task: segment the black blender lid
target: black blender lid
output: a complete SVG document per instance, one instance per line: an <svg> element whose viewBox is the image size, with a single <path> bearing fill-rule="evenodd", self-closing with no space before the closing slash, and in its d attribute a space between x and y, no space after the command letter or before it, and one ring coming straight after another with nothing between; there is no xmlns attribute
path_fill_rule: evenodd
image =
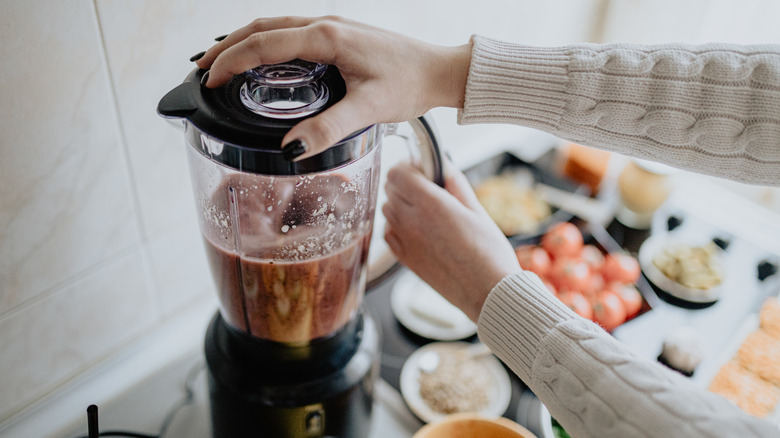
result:
<svg viewBox="0 0 780 438"><path fill-rule="evenodd" d="M336 146L308 159L290 163L281 154L281 139L295 124L328 108L340 100L346 93L345 83L335 66L326 66L299 60L272 66L262 66L234 77L223 86L211 89L200 84L207 70L194 69L183 82L165 95L158 104L157 112L164 117L186 119L189 124L186 131L190 145L199 145L204 134L211 139L224 144L218 154L201 149L200 152L225 165L238 170L256 173L284 175L301 174L333 168L355 159L352 148ZM282 97L291 101L304 93L303 99L312 99L313 94L320 93L313 104L300 104L298 109L290 112L284 108L264 107L261 100L267 98L280 102L277 90ZM295 85L284 75L294 75ZM280 74L278 66L284 66ZM360 133L354 133L348 139Z"/></svg>

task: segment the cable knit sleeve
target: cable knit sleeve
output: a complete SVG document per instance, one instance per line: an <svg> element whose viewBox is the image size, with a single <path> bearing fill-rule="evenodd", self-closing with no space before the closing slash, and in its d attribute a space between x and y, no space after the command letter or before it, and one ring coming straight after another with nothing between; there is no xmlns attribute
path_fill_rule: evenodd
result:
<svg viewBox="0 0 780 438"><path fill-rule="evenodd" d="M534 273L522 272L504 278L489 294L478 321L479 338L505 363L515 372L544 403L552 414L573 437L778 437L780 432L774 425L746 414L721 397L697 387L687 379L657 363L636 357L621 343L593 323L578 316L551 294Z"/></svg>
<svg viewBox="0 0 780 438"><path fill-rule="evenodd" d="M688 45L663 45L659 46L582 44L555 48L543 48L506 43L475 36L463 110L458 115L458 123L508 123L537 128L571 141L660 162L686 169L755 184L780 185L780 46Z"/></svg>

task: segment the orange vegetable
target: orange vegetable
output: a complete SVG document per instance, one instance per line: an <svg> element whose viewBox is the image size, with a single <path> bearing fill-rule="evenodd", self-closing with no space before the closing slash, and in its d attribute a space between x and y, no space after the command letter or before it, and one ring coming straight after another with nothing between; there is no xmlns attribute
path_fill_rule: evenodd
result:
<svg viewBox="0 0 780 438"><path fill-rule="evenodd" d="M627 284L636 282L640 274L640 266L636 259L630 255L625 253L611 253L606 255L601 271L604 279L607 283L616 282Z"/></svg>
<svg viewBox="0 0 780 438"><path fill-rule="evenodd" d="M541 245L553 258L566 257L578 257L581 253L583 247L584 241L582 234L577 226L569 222L562 222L551 227L542 237Z"/></svg>
<svg viewBox="0 0 780 438"><path fill-rule="evenodd" d="M549 279L558 290L569 290L582 293L588 289L591 279L590 269L584 261L574 258L559 258L554 261L549 274Z"/></svg>
<svg viewBox="0 0 780 438"><path fill-rule="evenodd" d="M605 290L598 294L592 303L593 309L594 321L603 327L606 331L612 331L621 324L626 321L627 315L625 307L618 295L611 291Z"/></svg>
<svg viewBox="0 0 780 438"><path fill-rule="evenodd" d="M627 318L632 318L638 314L643 304L643 299L641 294L634 285L614 283L609 286L609 290L615 293L619 297L623 304L625 309Z"/></svg>
<svg viewBox="0 0 780 438"><path fill-rule="evenodd" d="M522 269L531 271L540 276L545 276L549 272L551 265L551 260L549 254L543 248L533 245L522 245L515 250L519 262Z"/></svg>

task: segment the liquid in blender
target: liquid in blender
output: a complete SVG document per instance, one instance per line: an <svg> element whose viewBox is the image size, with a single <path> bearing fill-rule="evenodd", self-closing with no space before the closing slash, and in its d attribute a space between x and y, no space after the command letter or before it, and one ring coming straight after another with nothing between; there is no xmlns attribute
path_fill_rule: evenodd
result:
<svg viewBox="0 0 780 438"><path fill-rule="evenodd" d="M244 174L229 174L211 196L211 211L229 212L213 222L232 229L232 233L204 233L208 259L217 285L223 315L230 325L256 337L287 344L299 344L329 335L345 325L356 313L361 304L365 286L366 265L373 215L373 203L362 199L357 193L371 193L355 186L360 180L350 181L336 174L287 178L264 178L261 185L256 177Z"/></svg>

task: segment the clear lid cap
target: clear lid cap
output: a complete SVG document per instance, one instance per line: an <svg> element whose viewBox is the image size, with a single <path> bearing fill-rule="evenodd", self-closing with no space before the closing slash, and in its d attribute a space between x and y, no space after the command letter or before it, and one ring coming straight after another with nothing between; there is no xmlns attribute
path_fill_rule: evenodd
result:
<svg viewBox="0 0 780 438"><path fill-rule="evenodd" d="M242 104L249 110L262 116L280 119L305 117L319 111L327 104L329 95L328 87L320 80L328 67L322 64L296 59L285 63L259 66L244 73L246 80L239 91Z"/></svg>

